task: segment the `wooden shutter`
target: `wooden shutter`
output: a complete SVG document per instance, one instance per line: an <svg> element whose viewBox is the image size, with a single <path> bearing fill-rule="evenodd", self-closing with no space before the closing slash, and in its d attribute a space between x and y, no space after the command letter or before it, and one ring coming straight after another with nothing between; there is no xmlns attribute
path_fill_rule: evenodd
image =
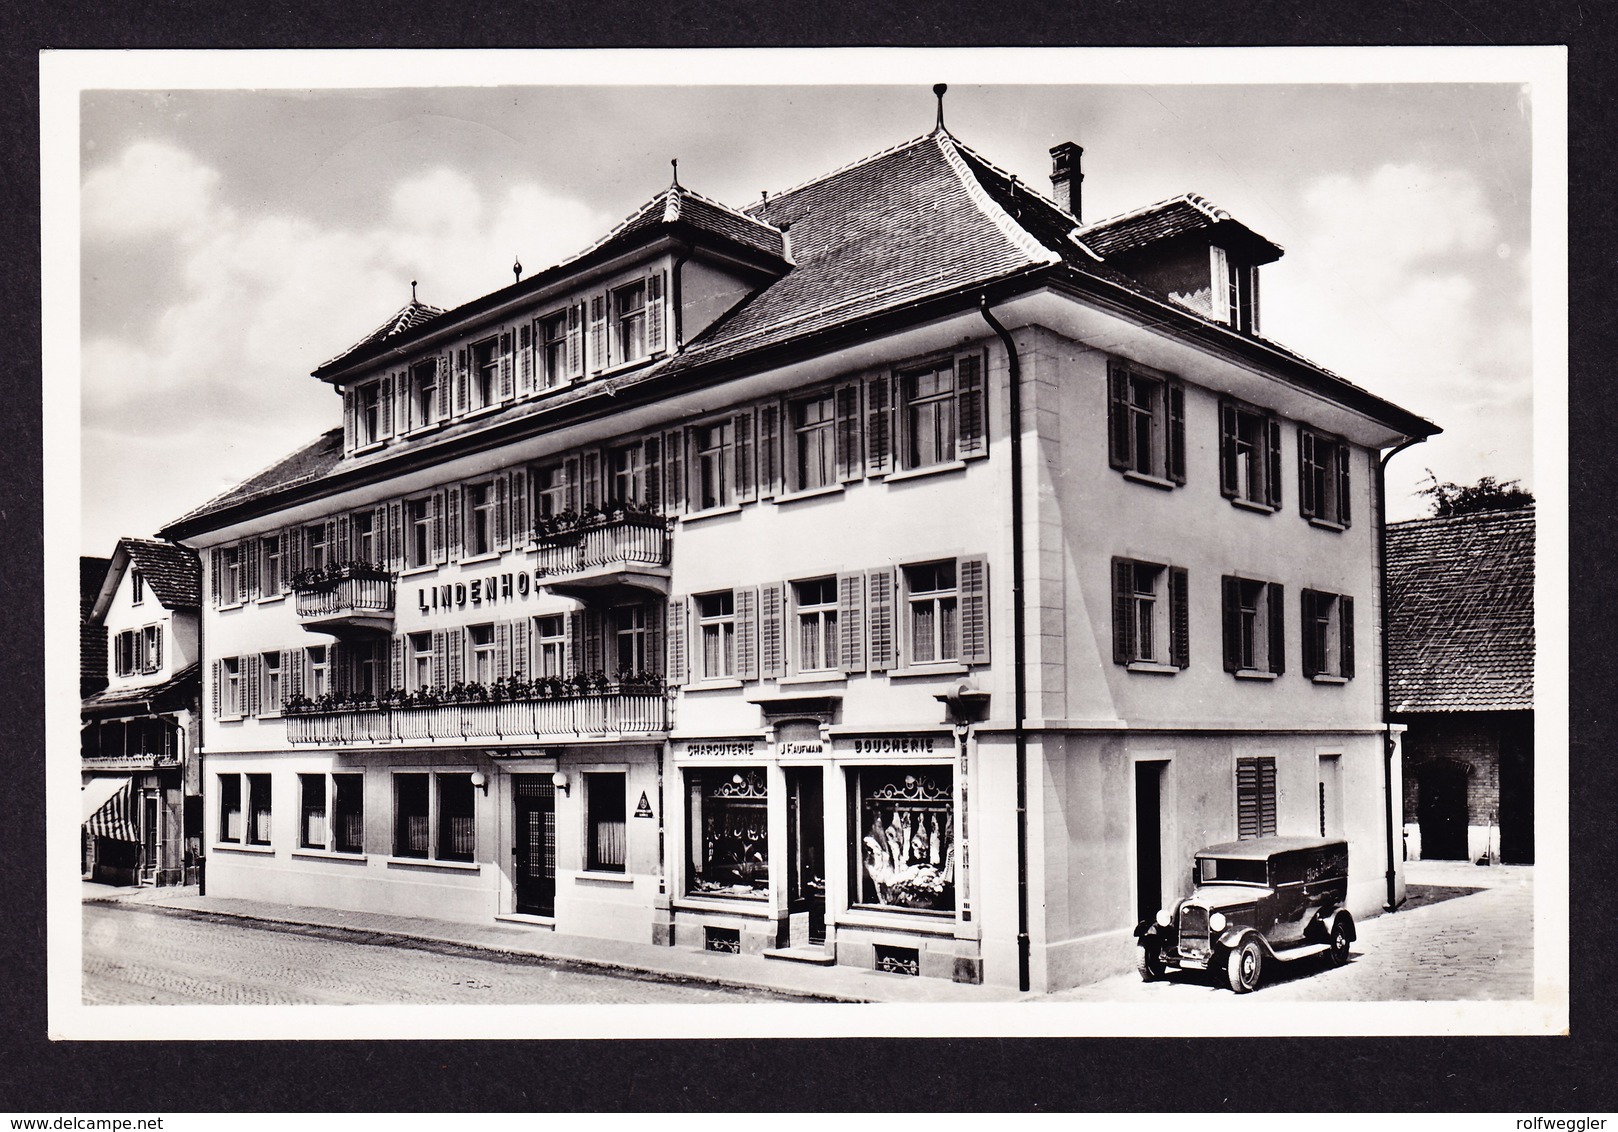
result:
<svg viewBox="0 0 1618 1132"><path fill-rule="evenodd" d="M303 569L303 533L301 528L289 528L283 532L282 538L283 560L283 576L289 580Z"/></svg>
<svg viewBox="0 0 1618 1132"><path fill-rule="evenodd" d="M497 395L500 399L509 401L513 395L513 336L508 329L500 333L498 340L498 373L499 385Z"/></svg>
<svg viewBox="0 0 1618 1132"><path fill-rule="evenodd" d="M662 494L661 437L655 433L642 439L641 445L644 474L644 502L653 512L662 513Z"/></svg>
<svg viewBox="0 0 1618 1132"><path fill-rule="evenodd" d="M344 446L345 452L352 452L356 446L356 420L354 391L350 389L344 389L342 394L344 427Z"/></svg>
<svg viewBox="0 0 1618 1132"><path fill-rule="evenodd" d="M379 384L378 399L379 436L385 438L393 435L393 411L395 382L393 374L383 376Z"/></svg>
<svg viewBox="0 0 1618 1132"><path fill-rule="evenodd" d="M249 539L240 544L239 554L241 565L241 571L245 589L244 600L251 600L261 596L259 592L261 549L261 541L257 539Z"/></svg>
<svg viewBox="0 0 1618 1132"><path fill-rule="evenodd" d="M569 377L574 378L581 376L584 370L582 319L582 308L580 304L573 304L568 307L565 341L566 369Z"/></svg>
<svg viewBox="0 0 1618 1132"><path fill-rule="evenodd" d="M336 543L333 549L336 562L341 563L351 561L353 557L351 541L351 517L346 513L338 516L336 522Z"/></svg>
<svg viewBox="0 0 1618 1132"><path fill-rule="evenodd" d="M686 599L681 596L671 596L666 603L666 656L667 680L672 685L684 685L688 679L686 644L686 624L687 606Z"/></svg>
<svg viewBox="0 0 1618 1132"><path fill-rule="evenodd" d="M404 568L404 543L402 519L402 502L398 500L391 500L379 511L379 525L381 525L380 516L385 513L385 540L379 543L379 547L385 555L385 560L393 572L398 573Z"/></svg>
<svg viewBox="0 0 1618 1132"><path fill-rule="evenodd" d="M509 518L513 545L519 549L527 547L531 540L533 523L528 490L530 471L526 468L521 468L509 473Z"/></svg>
<svg viewBox="0 0 1618 1132"><path fill-rule="evenodd" d="M432 636L433 654L432 675L435 687L446 688L447 643L445 630L432 630Z"/></svg>
<svg viewBox="0 0 1618 1132"><path fill-rule="evenodd" d="M435 395L436 405L435 420L444 422L451 414L451 395L452 391L451 354L447 352L438 356L435 360Z"/></svg>
<svg viewBox="0 0 1618 1132"><path fill-rule="evenodd" d="M889 374L883 372L870 375L866 380L866 422L867 472L871 475L881 475L894 471L894 452L892 390L892 382Z"/></svg>
<svg viewBox="0 0 1618 1132"><path fill-rule="evenodd" d="M1299 474L1300 514L1306 518L1314 518L1318 513L1318 502L1315 495L1313 479L1313 473L1316 457L1316 436L1306 428L1300 427L1298 431L1299 447Z"/></svg>
<svg viewBox="0 0 1618 1132"><path fill-rule="evenodd" d="M1266 479L1266 502L1271 508L1279 510L1283 501L1281 445L1281 428L1279 419L1271 414L1266 420L1267 436L1267 448L1266 452L1268 463Z"/></svg>
<svg viewBox="0 0 1618 1132"><path fill-rule="evenodd" d="M405 684L404 665L404 646L405 642L403 637L394 637L390 644L390 677L389 682L390 690L402 690Z"/></svg>
<svg viewBox="0 0 1618 1132"><path fill-rule="evenodd" d="M1235 672L1241 669L1241 609L1240 605L1241 581L1233 576L1225 576L1221 578L1222 612L1223 661L1225 672Z"/></svg>
<svg viewBox="0 0 1618 1132"><path fill-rule="evenodd" d="M1284 588L1281 584L1272 582L1266 586L1268 606L1268 667L1270 672L1279 675L1285 673L1285 647Z"/></svg>
<svg viewBox="0 0 1618 1132"><path fill-rule="evenodd" d="M464 486L456 485L442 491L442 523L445 560L456 561L465 555ZM492 483L487 488L491 495L493 491Z"/></svg>
<svg viewBox="0 0 1618 1132"><path fill-rule="evenodd" d="M469 367L468 350L463 346L455 351L454 400L453 412L458 415L468 410L468 385Z"/></svg>
<svg viewBox="0 0 1618 1132"><path fill-rule="evenodd" d="M589 367L593 372L607 368L609 363L608 354L608 343L605 295L595 295L589 299L590 348Z"/></svg>
<svg viewBox="0 0 1618 1132"><path fill-rule="evenodd" d="M592 448L583 453L582 464L581 510L600 506L602 502L601 457L599 450Z"/></svg>
<svg viewBox="0 0 1618 1132"><path fill-rule="evenodd" d="M447 543L445 526L446 518L446 491L440 490L432 493L429 503L431 514L432 548L432 558L435 563L442 564L446 561L446 551Z"/></svg>
<svg viewBox="0 0 1618 1132"><path fill-rule="evenodd" d="M502 472L491 481L489 488L491 495L493 533L493 543L496 551L505 552L511 550L511 526L509 510L509 492L510 474Z"/></svg>
<svg viewBox="0 0 1618 1132"><path fill-rule="evenodd" d="M495 671L496 680L510 678L513 666L511 657L512 641L511 624L506 621L498 621L494 627Z"/></svg>
<svg viewBox="0 0 1618 1132"><path fill-rule="evenodd" d="M891 567L869 570L867 577L868 619L868 665L871 673L885 672L896 666L896 625L894 576Z"/></svg>
<svg viewBox="0 0 1618 1132"><path fill-rule="evenodd" d="M1135 565L1133 561L1113 557L1112 561L1113 647L1115 664L1129 664L1135 657L1135 633L1131 607Z"/></svg>
<svg viewBox="0 0 1618 1132"><path fill-rule="evenodd" d="M506 673L514 678L521 679L530 677L529 647L530 643L530 620L520 618L511 620L506 626L510 652L509 665Z"/></svg>
<svg viewBox="0 0 1618 1132"><path fill-rule="evenodd" d="M580 457L571 454L562 461L563 485L563 509L578 512L581 508L582 471Z"/></svg>
<svg viewBox="0 0 1618 1132"><path fill-rule="evenodd" d="M215 548L210 553L210 583L212 604L214 608L220 607L222 603L221 599L222 553L221 549Z"/></svg>
<svg viewBox="0 0 1618 1132"><path fill-rule="evenodd" d="M646 281L646 317L645 321L647 354L655 354L665 349L664 273L659 270L649 274Z"/></svg>
<svg viewBox="0 0 1618 1132"><path fill-rule="evenodd" d="M666 514L675 515L684 510L685 486L683 467L683 432L678 429L664 433L662 455L663 488L662 493L663 507Z"/></svg>
<svg viewBox="0 0 1618 1132"><path fill-rule="evenodd" d="M1341 595L1337 600L1338 608L1341 661L1340 675L1347 679L1354 678L1354 633L1353 598Z"/></svg>
<svg viewBox="0 0 1618 1132"><path fill-rule="evenodd" d="M163 627L160 623L155 628L153 643L154 644L152 662L154 669L161 669L163 662Z"/></svg>
<svg viewBox="0 0 1618 1132"><path fill-rule="evenodd" d="M1164 387L1167 404L1168 426L1166 462L1166 476L1174 483L1183 485L1186 481L1185 432L1184 403L1184 387L1179 381L1167 381Z"/></svg>
<svg viewBox="0 0 1618 1132"><path fill-rule="evenodd" d="M1130 376L1127 367L1118 359L1110 359L1108 363L1108 388L1109 462L1114 469L1124 470L1132 467L1131 453L1132 445L1130 399Z"/></svg>
<svg viewBox="0 0 1618 1132"><path fill-rule="evenodd" d="M1346 528L1351 525L1351 493L1350 472L1351 448L1346 444L1338 444L1336 465L1337 521Z"/></svg>
<svg viewBox="0 0 1618 1132"><path fill-rule="evenodd" d="M604 672L606 667L603 657L603 645L604 625L601 611L588 607L584 612L583 619L584 664L588 673Z"/></svg>
<svg viewBox="0 0 1618 1132"><path fill-rule="evenodd" d="M737 413L734 418L736 502L746 502L757 498L757 450L755 432L755 413L750 409Z"/></svg>
<svg viewBox="0 0 1618 1132"><path fill-rule="evenodd" d="M837 474L840 481L845 482L861 478L864 473L864 454L862 441L860 383L848 382L838 386L834 395L835 425L835 450Z"/></svg>
<svg viewBox="0 0 1618 1132"><path fill-rule="evenodd" d="M1170 609L1169 636L1170 663L1181 670L1189 667L1190 660L1189 643L1189 613L1188 572L1186 568L1170 567L1167 571L1169 605Z"/></svg>
<svg viewBox="0 0 1618 1132"><path fill-rule="evenodd" d="M757 609L758 593L754 587L741 587L734 591L736 677L742 680L756 680L759 675L759 658L758 654L759 630Z"/></svg>
<svg viewBox="0 0 1618 1132"><path fill-rule="evenodd" d="M839 652L840 668L845 673L863 672L866 668L865 648L866 634L864 607L865 575L857 571L837 575Z"/></svg>
<svg viewBox="0 0 1618 1132"><path fill-rule="evenodd" d="M281 662L284 702L302 695L304 686L303 671L303 649L281 651Z"/></svg>
<svg viewBox="0 0 1618 1132"><path fill-rule="evenodd" d="M1318 654L1318 642L1316 632L1316 616L1319 594L1311 589L1303 589L1300 594L1301 654L1301 669L1303 677L1312 678L1320 673L1321 667L1321 659Z"/></svg>
<svg viewBox="0 0 1618 1132"><path fill-rule="evenodd" d="M785 587L782 583L767 583L759 588L759 660L760 676L765 679L777 679L786 673L786 632L784 603Z"/></svg>
<svg viewBox="0 0 1618 1132"><path fill-rule="evenodd" d="M466 658L468 630L463 627L444 631L445 650L443 658L445 669L445 678L449 687L466 680L465 662Z"/></svg>
<svg viewBox="0 0 1618 1132"><path fill-rule="evenodd" d="M1219 447L1220 493L1227 498L1234 498L1239 494L1237 453L1239 441L1239 423L1237 406L1229 401L1221 400L1219 404L1220 434Z"/></svg>
<svg viewBox="0 0 1618 1132"><path fill-rule="evenodd" d="M959 587L960 633L960 660L967 664L988 664L990 659L988 569L986 556L979 555L957 559L957 578Z"/></svg>
<svg viewBox="0 0 1618 1132"><path fill-rule="evenodd" d="M782 490L782 413L780 404L773 402L760 407L758 412L759 442L759 498L764 499L772 498Z"/></svg>
<svg viewBox="0 0 1618 1132"><path fill-rule="evenodd" d="M223 661L217 658L211 666L212 678L212 714L215 719L221 718Z"/></svg>
<svg viewBox="0 0 1618 1132"><path fill-rule="evenodd" d="M567 614L567 650L565 671L569 677L585 674L585 634L583 611L572 611Z"/></svg>
<svg viewBox="0 0 1618 1132"><path fill-rule="evenodd" d="M327 661L331 691L345 693L351 690L352 685L349 647L341 642L334 642L327 647Z"/></svg>
<svg viewBox="0 0 1618 1132"><path fill-rule="evenodd" d="M260 670L260 657L256 654L242 657L240 663L241 681L241 697L244 702L242 715L247 716L258 716L261 705Z"/></svg>
<svg viewBox="0 0 1618 1132"><path fill-rule="evenodd" d="M526 321L518 327L518 386L520 395L526 395L534 389L534 348L533 344L535 328L533 321Z"/></svg>
<svg viewBox="0 0 1618 1132"><path fill-rule="evenodd" d="M1239 839L1249 839L1275 834L1277 826L1277 810L1275 764L1273 757L1239 758L1237 762L1237 830Z"/></svg>
<svg viewBox="0 0 1618 1132"><path fill-rule="evenodd" d="M1228 324L1233 322L1229 301L1229 280L1226 250L1216 245L1210 245L1210 314L1215 321Z"/></svg>
<svg viewBox="0 0 1618 1132"><path fill-rule="evenodd" d="M957 414L959 433L959 455L963 458L981 455L987 453L987 404L985 384L985 362L983 353L975 352L957 358Z"/></svg>

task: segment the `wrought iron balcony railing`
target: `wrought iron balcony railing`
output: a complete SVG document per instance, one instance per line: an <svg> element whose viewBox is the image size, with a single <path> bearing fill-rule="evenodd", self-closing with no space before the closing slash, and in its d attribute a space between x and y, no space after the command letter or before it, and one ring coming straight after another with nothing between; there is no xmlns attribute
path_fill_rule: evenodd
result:
<svg viewBox="0 0 1618 1132"><path fill-rule="evenodd" d="M289 742L293 744L366 745L405 742L531 740L565 741L569 739L661 734L669 729L669 703L663 690L627 690L611 687L602 691L528 699L421 705L351 706L290 712L285 716Z"/></svg>
<svg viewBox="0 0 1618 1132"><path fill-rule="evenodd" d="M535 565L548 587L554 590L580 589L624 585L666 593L670 547L669 521L661 515L617 512L590 523L536 532Z"/></svg>
<svg viewBox="0 0 1618 1132"><path fill-rule="evenodd" d="M300 575L293 583L297 615L306 628L331 632L345 629L388 630L393 624L395 601L395 583L393 575L382 567L355 563Z"/></svg>

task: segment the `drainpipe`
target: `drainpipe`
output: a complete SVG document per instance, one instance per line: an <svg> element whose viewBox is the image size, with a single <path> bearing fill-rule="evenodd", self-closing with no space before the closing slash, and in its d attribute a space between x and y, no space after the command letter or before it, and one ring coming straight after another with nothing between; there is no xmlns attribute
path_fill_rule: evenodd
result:
<svg viewBox="0 0 1618 1132"><path fill-rule="evenodd" d="M1395 841L1393 814L1394 790L1392 763L1395 745L1390 706L1391 698L1389 631L1387 545L1386 469L1392 458L1404 450L1424 441L1425 437L1416 437L1405 441L1380 457L1378 465L1377 502L1377 528L1380 606L1380 647L1384 769L1385 805L1386 898L1384 909L1388 913L1397 909Z"/></svg>
<svg viewBox="0 0 1618 1132"><path fill-rule="evenodd" d="M986 294L980 296L979 311L1003 344L1008 354L1010 403L1009 418L1011 493L1013 631L1014 653L1014 731L1016 791L1016 830L1019 990L1030 991L1030 950L1028 888L1027 815L1027 739L1025 724L1027 702L1024 573L1024 557L1020 358L1010 334L991 312Z"/></svg>
<svg viewBox="0 0 1618 1132"><path fill-rule="evenodd" d="M670 292L674 348L668 352L674 353L683 349L684 342L683 331L682 268L692 255L692 246L680 243L678 253L672 265Z"/></svg>

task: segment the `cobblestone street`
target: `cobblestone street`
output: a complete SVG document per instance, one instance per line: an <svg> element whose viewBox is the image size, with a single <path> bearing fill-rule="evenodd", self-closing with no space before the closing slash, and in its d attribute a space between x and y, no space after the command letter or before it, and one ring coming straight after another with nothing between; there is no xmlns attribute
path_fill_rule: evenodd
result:
<svg viewBox="0 0 1618 1132"><path fill-rule="evenodd" d="M228 1005L350 1004L694 1004L799 1001L786 994L578 970L565 965L509 956L496 958L457 954L384 936L356 940L352 934L268 927L240 921L197 920L131 904L107 903L84 906L84 998L87 1004L205 1004Z"/></svg>
<svg viewBox="0 0 1618 1132"><path fill-rule="evenodd" d="M1533 998L1533 868L1520 866L1479 867L1462 862L1409 862L1409 901L1401 911L1361 922L1348 966L1333 969L1322 955L1289 963L1267 962L1259 990L1240 999L1255 1002L1318 1001L1523 1001ZM1145 985L1133 973L1050 996L1046 1001L1197 1003L1215 995L1237 1000L1218 980L1190 972L1172 974L1164 981Z"/></svg>

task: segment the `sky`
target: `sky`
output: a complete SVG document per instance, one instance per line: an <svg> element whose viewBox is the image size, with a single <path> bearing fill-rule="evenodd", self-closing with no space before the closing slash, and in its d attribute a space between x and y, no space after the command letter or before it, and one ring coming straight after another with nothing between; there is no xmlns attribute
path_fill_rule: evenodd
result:
<svg viewBox="0 0 1618 1132"><path fill-rule="evenodd" d="M1039 52L984 79L954 55L902 82L884 68L851 66L833 76L797 67L752 69L745 85L689 85L691 73L725 82L725 65L683 68L684 84L623 85L536 57L492 86L489 74L423 65L435 85L334 89L329 75L302 89L164 87L161 75L77 95L81 554L108 555L119 535L145 536L340 422L340 400L309 372L373 329L409 299L414 279L422 301L448 308L510 283L514 258L531 274L582 249L668 184L673 157L683 185L739 207L931 130L935 115L932 78L949 81L945 117L953 135L1034 187L1049 191L1049 147L1068 139L1082 144L1086 222L1195 190L1287 250L1262 272L1262 332L1352 381L1440 424L1444 434L1396 458L1390 469L1390 518L1411 518L1427 510L1416 489L1427 476L1467 484L1486 474L1534 488L1531 209L1533 98L1522 82L1311 82L1307 64L1290 81L1241 83L1099 82L1094 75L1177 77L1186 68L1095 66L1080 86Z"/></svg>

